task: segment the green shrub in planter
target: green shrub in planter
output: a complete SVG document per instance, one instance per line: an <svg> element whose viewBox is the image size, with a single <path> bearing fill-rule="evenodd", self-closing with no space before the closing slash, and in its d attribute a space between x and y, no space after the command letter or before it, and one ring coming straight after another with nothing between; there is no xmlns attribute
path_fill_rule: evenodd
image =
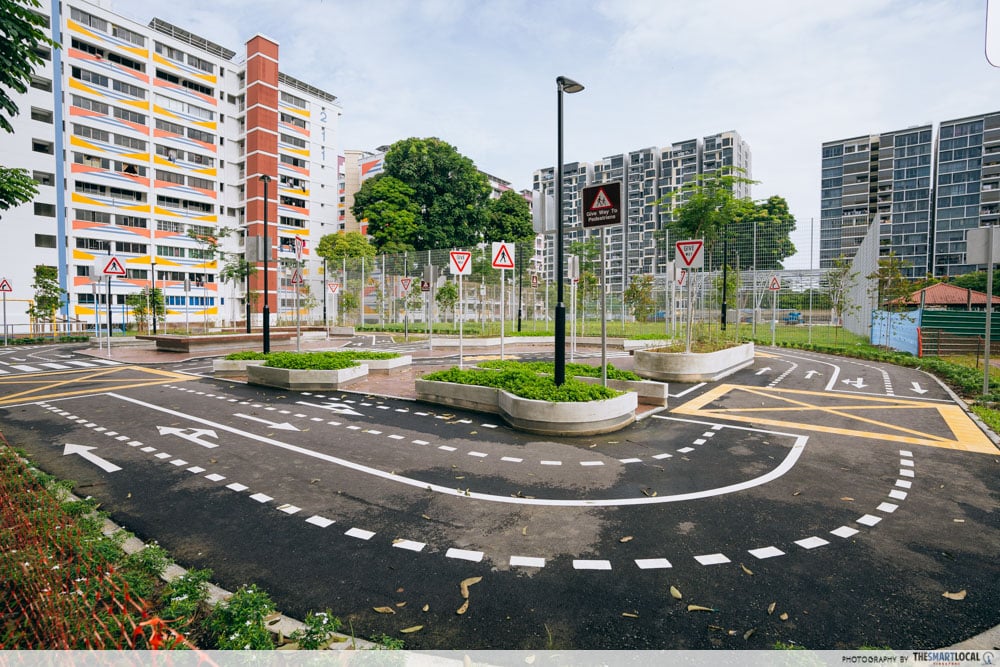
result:
<svg viewBox="0 0 1000 667"><path fill-rule="evenodd" d="M499 388L522 398L555 402L583 402L610 399L622 393L599 385L585 384L569 377L561 386L556 386L552 377L540 375L532 370L523 368L504 369L498 372L485 372L481 370L462 370L455 367L445 371L441 371L424 376L424 380L447 382Z"/></svg>
<svg viewBox="0 0 1000 667"><path fill-rule="evenodd" d="M267 359L267 355L261 352L253 351L241 351L232 353L224 357L225 360L231 360L236 361L263 360Z"/></svg>
<svg viewBox="0 0 1000 667"><path fill-rule="evenodd" d="M268 355L264 366L278 368L300 370L340 370L360 365L348 356L340 353L328 352L309 352L305 353L285 352L275 352Z"/></svg>
<svg viewBox="0 0 1000 667"><path fill-rule="evenodd" d="M526 362L502 360L490 360L479 363L479 367L501 370L520 368L536 373L543 373L549 375L554 375L554 362L539 361L535 362ZM601 368L585 364L575 363L566 363L565 368L565 376L570 377L578 376L595 377L601 377ZM640 381L644 379L630 371L618 369L609 363L607 367L607 378L615 380Z"/></svg>

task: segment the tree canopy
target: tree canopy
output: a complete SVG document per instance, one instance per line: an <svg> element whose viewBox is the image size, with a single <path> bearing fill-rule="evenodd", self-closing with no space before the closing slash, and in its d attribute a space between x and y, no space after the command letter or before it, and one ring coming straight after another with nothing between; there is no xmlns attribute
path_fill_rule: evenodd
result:
<svg viewBox="0 0 1000 667"><path fill-rule="evenodd" d="M485 175L478 171L472 161L446 142L434 137L403 139L392 145L384 157L384 172L365 181L356 195L352 212L358 220L365 220L378 252L390 252L471 246L483 240L487 224L487 205L490 190Z"/></svg>
<svg viewBox="0 0 1000 667"><path fill-rule="evenodd" d="M530 208L525 198L513 190L505 190L498 199L489 199L487 206L487 218L482 240L486 242L503 241L519 242L533 239L535 235L532 225L531 213Z"/></svg>
<svg viewBox="0 0 1000 667"><path fill-rule="evenodd" d="M361 232L339 233L329 234L322 237L317 247L316 252L320 257L335 265L339 265L343 259L364 257L370 259L376 256L375 248Z"/></svg>

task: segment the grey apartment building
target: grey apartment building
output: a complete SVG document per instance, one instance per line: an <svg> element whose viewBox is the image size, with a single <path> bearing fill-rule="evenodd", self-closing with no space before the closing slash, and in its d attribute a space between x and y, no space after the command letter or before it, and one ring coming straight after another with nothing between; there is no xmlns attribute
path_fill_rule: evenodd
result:
<svg viewBox="0 0 1000 667"><path fill-rule="evenodd" d="M592 162L565 163L563 170L563 213L565 246L600 235L599 229L584 229L582 225L582 190L585 186L620 180L623 185L625 225L606 228L605 242L608 289L618 293L626 287L629 277L644 274L663 274L668 256L664 241L658 233L670 219L671 195L699 175L730 167L740 169L748 179L751 175L751 152L748 143L735 131L727 131L710 136L673 143L665 147L648 147L614 155ZM553 262L555 237L551 235L540 238L536 251L536 264L540 276L551 281L555 276ZM549 167L534 172L533 190L547 196L554 194L555 168ZM743 198L750 198L750 183L737 183L734 195Z"/></svg>
<svg viewBox="0 0 1000 667"><path fill-rule="evenodd" d="M911 278L958 275L984 268L965 262L967 229L998 223L1000 207L1000 112L941 122L934 138L932 124L829 142L822 144L820 268L830 268L839 257L852 258L873 223L878 225L879 256L893 254L904 261L903 274Z"/></svg>

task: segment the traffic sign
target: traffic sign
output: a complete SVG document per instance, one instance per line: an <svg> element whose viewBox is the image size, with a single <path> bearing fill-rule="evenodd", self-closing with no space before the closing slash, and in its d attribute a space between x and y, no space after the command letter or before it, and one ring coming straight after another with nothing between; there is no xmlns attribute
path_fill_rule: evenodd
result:
<svg viewBox="0 0 1000 667"><path fill-rule="evenodd" d="M304 283L303 277L297 268L293 270L293 272L290 281L291 284L295 285L299 285Z"/></svg>
<svg viewBox="0 0 1000 667"><path fill-rule="evenodd" d="M401 285L403 291L408 291L412 282L412 278L406 277L400 279Z"/></svg>
<svg viewBox="0 0 1000 667"><path fill-rule="evenodd" d="M492 267L498 269L515 269L515 258L513 245L505 242L492 242Z"/></svg>
<svg viewBox="0 0 1000 667"><path fill-rule="evenodd" d="M680 259L684 267L691 269L701 269L704 265L704 255L702 251L704 243L702 240L684 240L675 242L676 256Z"/></svg>
<svg viewBox="0 0 1000 667"><path fill-rule="evenodd" d="M420 283L420 288L422 292L429 292L431 287L431 285L430 281L425 280L421 280Z"/></svg>
<svg viewBox="0 0 1000 667"><path fill-rule="evenodd" d="M104 276L126 276L126 271L123 265L117 257L111 256L104 265L102 272Z"/></svg>
<svg viewBox="0 0 1000 667"><path fill-rule="evenodd" d="M472 253L468 251L459 251L450 251L450 266L452 275L471 275L472 266L470 261Z"/></svg>
<svg viewBox="0 0 1000 667"><path fill-rule="evenodd" d="M336 294L340 286L340 283L332 282L328 282L327 285L328 289L332 294Z"/></svg>
<svg viewBox="0 0 1000 667"><path fill-rule="evenodd" d="M303 252L305 245L305 240L298 236L295 236L293 240L296 259L301 260Z"/></svg>
<svg viewBox="0 0 1000 667"><path fill-rule="evenodd" d="M678 286L684 287L683 286L688 275L688 271L684 269L681 269L678 274L677 281Z"/></svg>
<svg viewBox="0 0 1000 667"><path fill-rule="evenodd" d="M780 279L778 275L772 275L769 281L768 285L768 289L772 291L777 291L781 289L781 284Z"/></svg>
<svg viewBox="0 0 1000 667"><path fill-rule="evenodd" d="M583 213L583 224L585 228L602 226L622 223L621 194L621 181L615 181L584 188L582 199L584 208Z"/></svg>
<svg viewBox="0 0 1000 667"><path fill-rule="evenodd" d="M532 288L537 288L538 286L538 278L537 274L533 274L531 277L531 284Z"/></svg>
<svg viewBox="0 0 1000 667"><path fill-rule="evenodd" d="M5 277L0 283L0 293L8 293L13 291L10 283Z"/></svg>

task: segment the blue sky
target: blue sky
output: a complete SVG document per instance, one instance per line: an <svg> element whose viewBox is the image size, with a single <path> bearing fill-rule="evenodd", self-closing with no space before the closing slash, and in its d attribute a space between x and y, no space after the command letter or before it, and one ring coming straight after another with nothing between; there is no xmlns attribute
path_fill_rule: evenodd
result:
<svg viewBox="0 0 1000 667"><path fill-rule="evenodd" d="M809 267L809 219L814 219L818 245L820 143L827 141L1000 110L1000 73L984 56L986 0L558 0L280 0L112 0L113 10L144 23L155 15L239 52L247 38L259 32L279 41L282 71L337 95L342 106L340 148L371 148L410 136L437 136L451 143L484 170L526 189L535 170L556 163L556 76L563 74L584 83L586 91L565 98L565 160L591 161L613 154L736 129L752 145L755 199L777 194L787 198L800 227L792 238L801 252L785 264L789 268Z"/></svg>

